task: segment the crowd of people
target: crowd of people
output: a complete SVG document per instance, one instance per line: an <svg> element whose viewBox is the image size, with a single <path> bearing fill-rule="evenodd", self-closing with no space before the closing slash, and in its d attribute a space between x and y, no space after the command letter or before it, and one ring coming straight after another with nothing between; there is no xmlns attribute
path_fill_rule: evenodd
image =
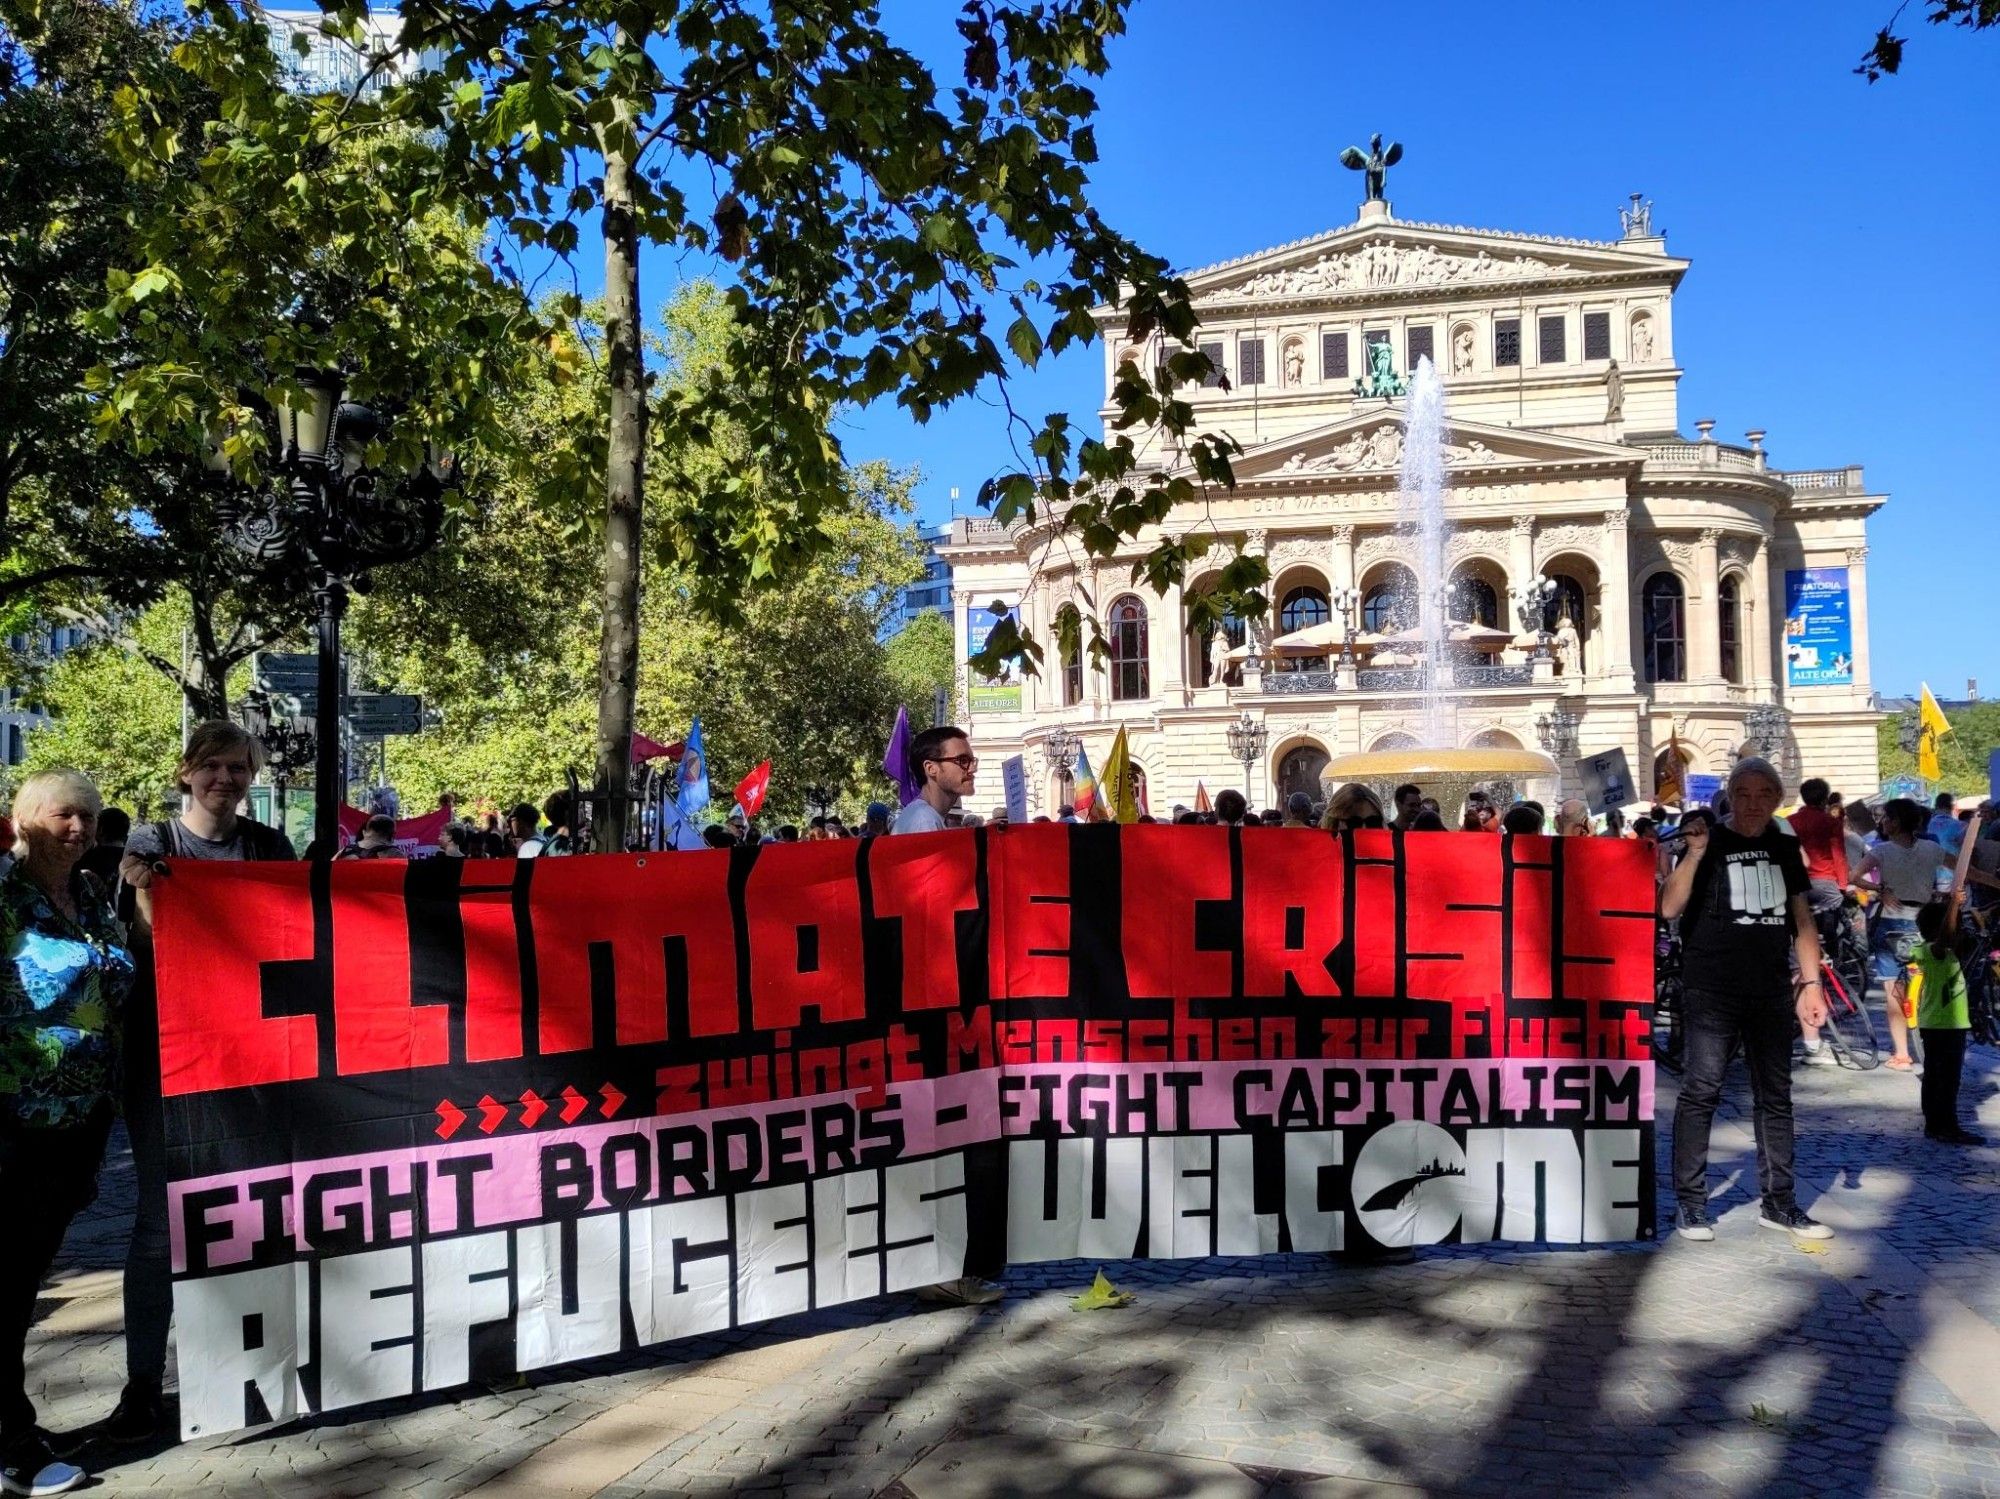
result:
<svg viewBox="0 0 2000 1499"><path fill-rule="evenodd" d="M289 838L240 812L263 758L258 742L236 724L216 720L193 730L176 773L183 810L167 820L134 825L76 771L46 770L26 777L13 798L12 861L0 875L0 1194L11 1220L0 1240L0 1476L8 1493L60 1494L87 1481L71 1443L43 1432L26 1391L24 1352L38 1289L74 1216L90 1203L115 1117L123 1114L139 1190L123 1283L127 1381L112 1416L82 1437L132 1445L172 1435L164 1392L172 1300L150 928L153 893L178 860L277 861L298 857ZM1971 827L1984 829L1969 858L1975 908L1990 906L2000 888L2000 828L1941 795L1929 812L1904 799L1876 809L1808 780L1787 818L1783 778L1762 758L1740 760L1714 806L1595 819L1581 800L1546 806L1474 791L1460 812L1459 830L1501 836L1609 836L1653 845L1661 917L1680 926L1688 1055L1672 1132L1678 1232L1689 1240L1713 1240L1706 1176L1708 1140L1726 1066L1739 1046L1749 1068L1756 1128L1762 1225L1806 1241L1832 1235L1801 1208L1795 1192L1790 1072L1795 1038L1811 1059L1827 1015L1820 975L1821 939L1861 890L1880 904L1873 928L1874 971L1886 990L1894 1067L1913 1070L1904 976L1917 975L1925 1132L1945 1144L1983 1143L1959 1122L1956 1099L1968 1025L1966 983L1951 938L1955 905L1944 898ZM933 832L980 821L966 810L980 763L964 730L944 725L915 736L910 754L920 791L898 811L875 801L852 830L834 813L760 832L739 806L703 834L712 846ZM1387 806L1370 787L1348 783L1319 803L1302 792L1258 813L1234 789L1217 794L1212 810L1174 807L1173 823L1411 833L1447 831L1444 809L1416 783L1396 787ZM475 824L447 798L437 852L446 857L560 857L581 852L578 807L561 791L537 808L525 802ZM929 1288L927 1298L976 1305L998 1299L998 1264L971 1264L964 1278ZM392 858L398 851L394 817L375 815L339 858ZM1055 821L1091 816L1089 805L1064 809ZM968 1159L968 1172L1005 1166Z"/></svg>

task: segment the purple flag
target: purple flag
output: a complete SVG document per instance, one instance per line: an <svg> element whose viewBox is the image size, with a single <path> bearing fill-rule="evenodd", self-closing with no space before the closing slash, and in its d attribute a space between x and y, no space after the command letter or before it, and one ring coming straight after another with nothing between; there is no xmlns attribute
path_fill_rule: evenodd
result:
<svg viewBox="0 0 2000 1499"><path fill-rule="evenodd" d="M919 797L922 784L909 760L909 752L913 736L906 708L900 706L882 765L884 772L898 787L899 805L907 805Z"/></svg>

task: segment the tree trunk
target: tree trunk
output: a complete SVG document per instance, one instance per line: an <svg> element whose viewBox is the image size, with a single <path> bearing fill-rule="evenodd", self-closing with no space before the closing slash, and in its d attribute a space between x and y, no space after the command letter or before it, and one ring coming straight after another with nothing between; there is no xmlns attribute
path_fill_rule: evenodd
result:
<svg viewBox="0 0 2000 1499"><path fill-rule="evenodd" d="M604 541L605 592L600 644L597 767L599 785L609 794L601 809L595 845L600 852L622 851L630 806L623 798L628 786L636 684L646 415L639 283L638 238L631 197L631 137L628 129L605 152L603 221L606 263L605 308L610 391L606 527Z"/></svg>

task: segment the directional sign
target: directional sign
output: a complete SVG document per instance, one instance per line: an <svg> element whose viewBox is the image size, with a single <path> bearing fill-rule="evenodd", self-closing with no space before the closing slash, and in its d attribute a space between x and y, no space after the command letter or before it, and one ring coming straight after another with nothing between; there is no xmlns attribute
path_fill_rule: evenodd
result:
<svg viewBox="0 0 2000 1499"><path fill-rule="evenodd" d="M355 733L368 737L419 733L422 728L422 699L415 694L357 694L348 699L348 720Z"/></svg>
<svg viewBox="0 0 2000 1499"><path fill-rule="evenodd" d="M257 682L269 691L288 695L316 690L318 661L316 654L263 652L256 657L254 673Z"/></svg>

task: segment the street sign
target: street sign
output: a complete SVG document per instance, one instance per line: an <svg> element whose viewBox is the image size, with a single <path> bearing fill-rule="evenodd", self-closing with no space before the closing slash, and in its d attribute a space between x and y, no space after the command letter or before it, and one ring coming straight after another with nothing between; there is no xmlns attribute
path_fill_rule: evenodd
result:
<svg viewBox="0 0 2000 1499"><path fill-rule="evenodd" d="M315 653L288 653L262 652L256 657L253 674L258 684L270 692L289 695L316 690L318 659Z"/></svg>
<svg viewBox="0 0 2000 1499"><path fill-rule="evenodd" d="M375 737L420 733L422 728L422 699L416 694L356 694L347 700L349 724L357 735Z"/></svg>

